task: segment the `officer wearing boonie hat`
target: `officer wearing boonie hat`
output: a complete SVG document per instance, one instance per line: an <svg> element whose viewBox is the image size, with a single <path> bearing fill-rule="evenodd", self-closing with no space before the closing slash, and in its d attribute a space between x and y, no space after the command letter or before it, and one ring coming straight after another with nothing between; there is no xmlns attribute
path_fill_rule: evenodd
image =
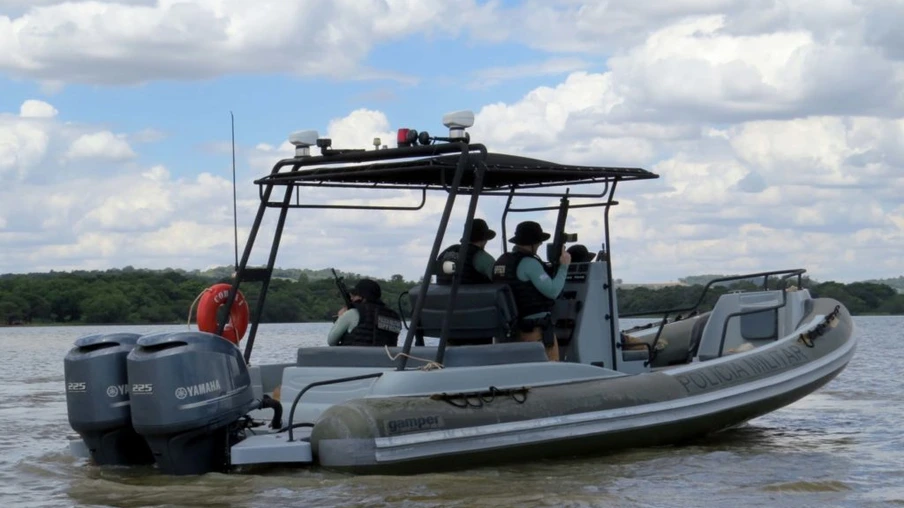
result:
<svg viewBox="0 0 904 508"><path fill-rule="evenodd" d="M563 247L559 262L558 272L552 276L546 272L543 261L536 255L540 246L550 238L550 234L543 231L539 223L532 221L526 221L517 225L514 236L508 241L515 244L511 251L501 255L494 265L494 281L510 284L518 308L519 318L519 341L543 341L548 357L551 361L559 361L557 340L553 332L551 313L555 300L564 288L565 278L571 259L570 254Z"/></svg>
<svg viewBox="0 0 904 508"><path fill-rule="evenodd" d="M571 256L573 262L577 263L592 262L596 255L590 253L586 246L579 244L574 244L566 250Z"/></svg>
<svg viewBox="0 0 904 508"><path fill-rule="evenodd" d="M490 283L493 278L493 266L496 260L484 250L488 241L496 238L496 232L490 229L484 219L474 219L472 223L472 229L463 261L459 262L458 256L461 243L465 242L464 238L458 243L448 247L438 255L433 272L437 279L437 284L444 285L451 285L455 272L459 267L463 270L461 282L467 284Z"/></svg>

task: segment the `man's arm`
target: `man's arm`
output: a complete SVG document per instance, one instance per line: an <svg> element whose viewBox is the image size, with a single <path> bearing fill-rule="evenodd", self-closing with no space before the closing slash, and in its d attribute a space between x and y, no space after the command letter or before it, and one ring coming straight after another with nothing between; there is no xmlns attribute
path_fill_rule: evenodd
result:
<svg viewBox="0 0 904 508"><path fill-rule="evenodd" d="M473 265L476 270L487 277L491 282L493 279L493 269L495 262L494 258L484 250L480 250L475 253L473 260Z"/></svg>
<svg viewBox="0 0 904 508"><path fill-rule="evenodd" d="M353 308L345 312L338 318L329 332L328 337L328 346L338 346L341 339L347 332L351 332L358 324L360 318L358 310Z"/></svg>
<svg viewBox="0 0 904 508"><path fill-rule="evenodd" d="M563 289L568 268L568 264L560 264L557 271L555 278L550 278L539 261L533 258L525 258L519 263L516 274L518 278L523 281L529 280L543 295L553 299L557 298Z"/></svg>

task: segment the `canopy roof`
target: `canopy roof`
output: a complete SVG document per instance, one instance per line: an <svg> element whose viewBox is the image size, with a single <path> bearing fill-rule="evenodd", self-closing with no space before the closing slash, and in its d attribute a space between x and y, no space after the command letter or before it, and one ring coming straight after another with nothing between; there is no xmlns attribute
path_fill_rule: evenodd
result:
<svg viewBox="0 0 904 508"><path fill-rule="evenodd" d="M294 171L276 172L255 182L261 184L322 183L409 186L413 188L447 187L452 181L461 154L402 159L378 160L357 163L343 156L321 156L281 161L274 170L299 163L305 165ZM487 190L507 188L514 186L550 186L573 183L586 183L623 180L656 179L659 175L640 168L565 165L542 160L499 153L488 153L485 160L486 167L482 187ZM475 173L469 170L463 173L460 188L472 188ZM479 163L480 157L472 152L469 157L472 168ZM381 151L367 151L368 159L378 158ZM402 149L394 149L381 152L397 152ZM317 165L320 167L304 168L309 165Z"/></svg>

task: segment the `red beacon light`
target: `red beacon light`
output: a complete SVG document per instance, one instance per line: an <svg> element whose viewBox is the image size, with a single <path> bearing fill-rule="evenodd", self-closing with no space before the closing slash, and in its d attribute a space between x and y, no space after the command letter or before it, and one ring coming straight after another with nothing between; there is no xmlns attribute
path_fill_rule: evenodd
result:
<svg viewBox="0 0 904 508"><path fill-rule="evenodd" d="M427 131L423 131L419 132L415 129L401 128L397 132L397 147L408 147L418 145L428 145L431 143L432 139Z"/></svg>
<svg viewBox="0 0 904 508"><path fill-rule="evenodd" d="M414 129L404 128L400 128L397 132L397 147L408 147L413 145L417 143L418 135L418 131Z"/></svg>

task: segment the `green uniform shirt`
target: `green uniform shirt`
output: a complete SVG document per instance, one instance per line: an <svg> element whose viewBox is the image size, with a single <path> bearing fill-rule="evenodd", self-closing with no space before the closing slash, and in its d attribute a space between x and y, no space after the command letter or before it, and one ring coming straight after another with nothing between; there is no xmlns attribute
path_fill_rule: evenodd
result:
<svg viewBox="0 0 904 508"><path fill-rule="evenodd" d="M358 324L360 319L360 314L357 309L353 308L343 313L336 321L328 334L328 346L338 346L341 339L346 333L350 333Z"/></svg>
<svg viewBox="0 0 904 508"><path fill-rule="evenodd" d="M541 263L536 258L526 257L519 264L516 271L516 275L520 281L530 281L537 290L546 297L553 299L557 298L563 289L568 268L567 264L560 264L554 279L549 277ZM544 312L523 317L527 319L539 318L549 313Z"/></svg>
<svg viewBox="0 0 904 508"><path fill-rule="evenodd" d="M472 262L475 269L480 273L485 275L489 280L493 280L493 267L495 263L495 259L488 253L485 250L481 249L474 254Z"/></svg>

